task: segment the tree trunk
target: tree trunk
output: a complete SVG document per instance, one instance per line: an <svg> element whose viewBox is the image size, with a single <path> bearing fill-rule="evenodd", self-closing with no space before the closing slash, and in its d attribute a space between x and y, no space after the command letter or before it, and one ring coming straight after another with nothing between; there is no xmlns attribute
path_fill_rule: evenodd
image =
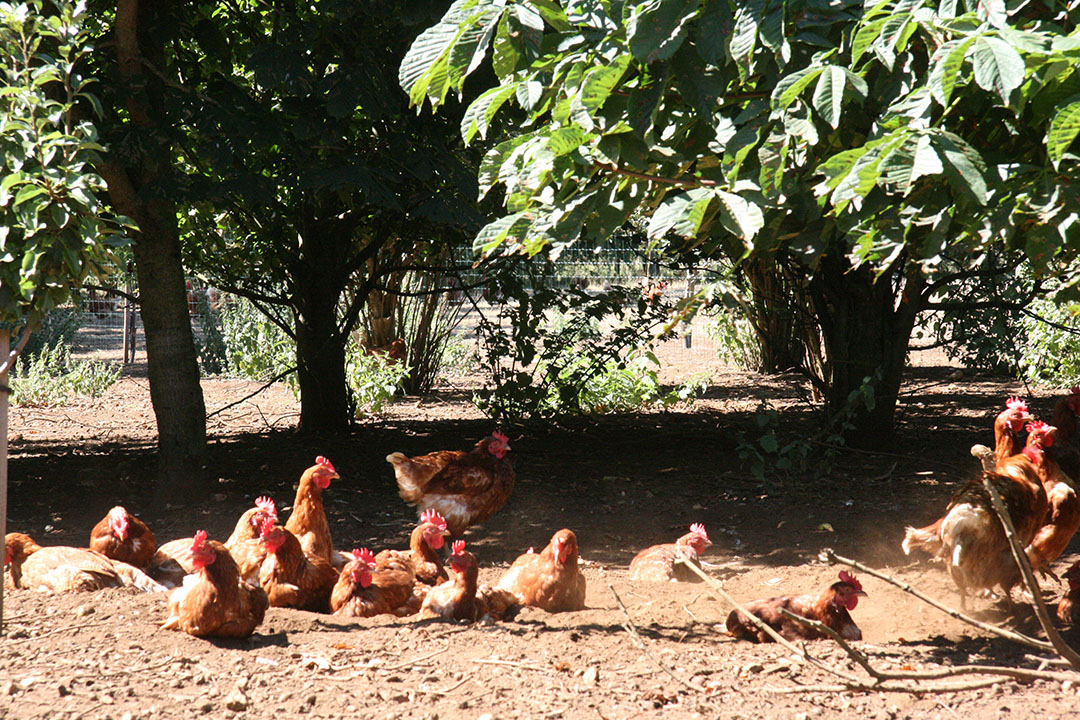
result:
<svg viewBox="0 0 1080 720"><path fill-rule="evenodd" d="M757 370L763 373L777 373L803 367L805 353L796 324L797 320L792 303L798 301L798 296L792 296L792 289L786 287L780 270L774 259L752 258L744 266L744 271L750 284L753 297L751 311L753 324L756 330L762 365Z"/></svg>
<svg viewBox="0 0 1080 720"><path fill-rule="evenodd" d="M296 345L297 374L301 397L300 430L307 432L344 432L350 428L352 420L349 391L345 371L345 351L347 338L339 327L337 308L347 277L342 273L333 272L327 269L341 266L340 260L334 265L334 255L342 257L347 249L331 239L341 235L320 230L305 231L304 258L295 269Z"/></svg>
<svg viewBox="0 0 1080 720"><path fill-rule="evenodd" d="M836 422L848 443L854 447L879 447L893 436L895 411L910 336L917 313L919 292L913 287L920 280L904 281L907 285L898 303L893 281L900 281L895 272L884 273L876 282L873 273L866 266L854 271L842 254L836 253L824 257L810 284L816 313L821 326L825 357L826 384L825 407L830 422ZM851 401L851 393L864 391L864 398Z"/></svg>
<svg viewBox="0 0 1080 720"><path fill-rule="evenodd" d="M206 447L205 407L201 389L194 339L188 314L175 205L170 198L172 176L171 147L163 127L160 79L145 72L144 52L162 53L140 33L140 21L155 9L155 3L140 4L138 0L119 0L116 7L114 40L117 62L115 97L124 99L126 120L117 119L119 131L111 141L119 145L132 134L158 141L129 144L123 153L109 152L98 168L107 183L113 206L136 221L140 229L134 233L134 252L147 350L149 383L158 430L159 472L156 485L157 502L191 503L200 499L208 489L204 466Z"/></svg>

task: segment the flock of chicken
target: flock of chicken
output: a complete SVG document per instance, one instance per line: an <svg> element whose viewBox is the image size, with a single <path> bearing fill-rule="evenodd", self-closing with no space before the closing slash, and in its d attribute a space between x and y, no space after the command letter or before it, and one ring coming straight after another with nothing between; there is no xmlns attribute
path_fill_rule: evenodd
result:
<svg viewBox="0 0 1080 720"><path fill-rule="evenodd" d="M1049 424L1034 419L1024 401L1011 397L994 422L995 448L975 444L970 451L983 462L983 474L964 485L950 502L945 515L925 528L906 527L902 548L907 555L917 548L943 560L960 592L962 608L971 592L990 597L1000 597L1011 605L1013 588L1022 580L1002 525L993 509L984 481L989 481L1003 500L1019 540L1034 571L1058 580L1050 565L1063 553L1080 525L1080 501L1073 478L1080 478L1080 434L1077 429L1077 418L1080 413L1080 387L1074 387L1069 395L1057 401ZM1080 561L1063 573L1070 587L1058 605L1058 617L1065 623L1080 622ZM1021 441L1021 433L1026 430L1026 439Z"/></svg>
<svg viewBox="0 0 1080 720"><path fill-rule="evenodd" d="M41 546L20 532L5 537L5 587L65 592L131 585L145 591L171 591L164 628L181 630L195 636L248 637L262 621L267 607L289 607L350 617L369 617L381 614L474 621L507 619L521 606L535 606L554 613L584 609L586 580L578 566L577 538L572 530L560 529L542 551L521 554L495 585L478 584L478 562L460 538L452 541L448 562L455 576L451 579L439 554L448 537L459 537L465 529L488 518L505 503L515 484L507 437L496 431L469 451L444 451L411 458L396 452L386 457L394 469L401 497L421 511L407 551L354 549L350 554L335 550L321 495L339 475L324 456L302 474L289 520L280 526L274 501L262 496L240 517L231 536L223 543L208 538L205 531L158 546L149 527L118 505L92 529L89 548ZM998 587L1008 602L1021 577L982 481L988 479L1003 498L1033 568L1056 579L1050 568L1080 526L1080 503L1072 478L1080 474L1079 387L1057 403L1051 425L1034 420L1024 402L1013 397L994 422L995 450L974 445L972 452L983 461L983 473L956 493L942 518L923 528L906 528L903 551L922 550L945 560L964 604L972 591L991 596ZM745 609L787 639L825 637L825 633L781 611L819 621L846 639L859 640L863 636L849 614L866 593L856 577L841 571L839 579L820 594L769 598L747 604ZM674 543L648 547L629 563L630 579L638 581L693 581L699 578L678 559L696 564L710 542L705 528L697 522ZM1080 561L1064 574L1070 586L1057 611L1063 622L1080 622ZM742 612L732 611L725 624L730 635L763 643L772 639Z"/></svg>
<svg viewBox="0 0 1080 720"><path fill-rule="evenodd" d="M289 520L280 526L274 501L262 496L239 519L231 536L223 543L208 538L205 531L158 546L150 527L117 505L92 529L88 548L39 545L23 533L7 534L5 587L58 592L84 591L131 585L145 591L170 591L164 628L180 630L196 636L248 637L262 621L268 607L289 607L350 617L369 617L380 614L473 621L504 619L521 606L535 606L554 613L584 609L586 581L579 567L575 532L561 528L539 554L531 550L517 559L495 586L478 584L478 562L462 540L453 540L448 562L456 577L451 579L439 554L449 536L459 535L468 527L487 518L505 502L514 485L514 472L505 455L509 449L506 436L496 432L469 451L446 451L410 458L396 452L386 458L394 467L402 497L420 507L420 520L411 535L408 551L356 549L349 553L335 551L321 495L339 475L324 456L302 474ZM653 546L636 555L630 572L640 580L670 580L683 570L674 561L683 556L694 562L709 543L705 528L697 523L675 544Z"/></svg>

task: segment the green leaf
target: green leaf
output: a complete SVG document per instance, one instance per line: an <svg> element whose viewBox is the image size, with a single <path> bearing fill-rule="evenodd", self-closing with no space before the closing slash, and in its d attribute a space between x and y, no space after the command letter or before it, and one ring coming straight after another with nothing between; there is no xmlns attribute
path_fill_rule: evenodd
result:
<svg viewBox="0 0 1080 720"><path fill-rule="evenodd" d="M946 161L943 171L953 184L969 191L978 203L985 205L989 196L985 178L986 166L980 154L970 145L956 134L946 131L939 131L931 137L939 153Z"/></svg>
<svg viewBox="0 0 1080 720"><path fill-rule="evenodd" d="M518 83L512 83L508 85L494 87L486 91L470 104L463 116L461 124L461 133L465 143L469 144L477 132L481 138L485 138L492 118L505 101L514 95L518 87Z"/></svg>
<svg viewBox="0 0 1080 720"><path fill-rule="evenodd" d="M508 239L520 242L524 239L524 235L531 223L530 213L522 212L500 218L486 225L476 236L473 243L474 251L483 256L489 255Z"/></svg>
<svg viewBox="0 0 1080 720"><path fill-rule="evenodd" d="M951 40L940 46L931 58L932 67L928 81L932 96L944 107L948 106L960 71L969 49L976 39L975 37Z"/></svg>
<svg viewBox="0 0 1080 720"><path fill-rule="evenodd" d="M697 236L715 195L711 189L698 187L684 192L676 192L667 194L654 213L650 221L647 232L648 237L655 239L661 238L670 231L682 237L693 238Z"/></svg>
<svg viewBox="0 0 1080 720"><path fill-rule="evenodd" d="M813 106L834 129L838 127L842 109L843 93L847 77L843 68L831 65L825 68L819 77L813 96Z"/></svg>
<svg viewBox="0 0 1080 720"><path fill-rule="evenodd" d="M1049 157L1053 163L1056 169L1065 152L1072 144L1080 131L1080 97L1075 97L1057 111L1052 119L1047 133L1046 142Z"/></svg>
<svg viewBox="0 0 1080 720"><path fill-rule="evenodd" d="M889 16L875 18L872 22L866 23L860 26L852 42L852 58L851 62L852 66L856 65L866 51L879 37L883 26L888 21Z"/></svg>
<svg viewBox="0 0 1080 720"><path fill-rule="evenodd" d="M697 15L699 0L651 0L635 7L626 25L627 37L631 52L636 59L645 63L649 63L670 58L681 46L685 40L688 22Z"/></svg>
<svg viewBox="0 0 1080 720"><path fill-rule="evenodd" d="M1008 22L1008 18L1006 4L1005 0L979 0L976 4L976 13L978 18L996 28L1002 28L1006 26Z"/></svg>
<svg viewBox="0 0 1080 720"><path fill-rule="evenodd" d="M758 29L764 10L764 0L735 0L736 9L735 24L729 43L729 51L733 59L738 63L751 57L755 46Z"/></svg>
<svg viewBox="0 0 1080 720"><path fill-rule="evenodd" d="M802 69L786 76L776 84L771 96L772 105L776 109L784 110L823 72L824 68L819 66Z"/></svg>
<svg viewBox="0 0 1080 720"><path fill-rule="evenodd" d="M13 206L17 206L46 192L45 188L32 184L27 184L20 188L15 197Z"/></svg>
<svg viewBox="0 0 1080 720"><path fill-rule="evenodd" d="M1017 51L1007 43L996 37L981 36L976 39L973 54L974 76L977 84L985 90L997 92L1004 104L1008 104L1009 94L1023 82L1025 73L1025 63Z"/></svg>
<svg viewBox="0 0 1080 720"><path fill-rule="evenodd" d="M761 208L739 195L719 190L715 190L716 197L720 200L720 210L719 217L722 225L726 230L742 240L749 246L751 240L764 225L764 219Z"/></svg>
<svg viewBox="0 0 1080 720"><path fill-rule="evenodd" d="M631 58L625 54L619 56L614 63L603 67L593 68L586 72L580 91L580 101L583 107L589 111L595 111L601 107L618 84L629 64Z"/></svg>
<svg viewBox="0 0 1080 720"><path fill-rule="evenodd" d="M880 168L886 183L896 186L899 191L906 195L914 184L921 176L941 174L944 169L941 160L934 148L930 137L922 134L909 139L883 157Z"/></svg>
<svg viewBox="0 0 1080 720"><path fill-rule="evenodd" d="M460 33L453 43L448 58L448 76L452 87L460 91L465 77L472 73L482 61L493 38L503 11L502 7L482 7L482 9L460 26ZM481 6L492 1L485 0Z"/></svg>

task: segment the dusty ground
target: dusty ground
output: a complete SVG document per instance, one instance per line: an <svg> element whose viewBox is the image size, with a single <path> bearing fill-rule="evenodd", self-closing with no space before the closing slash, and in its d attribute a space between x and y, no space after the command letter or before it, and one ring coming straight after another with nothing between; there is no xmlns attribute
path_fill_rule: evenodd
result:
<svg viewBox="0 0 1080 720"><path fill-rule="evenodd" d="M280 717L439 718L829 717L1030 718L1080 716L1077 686L1047 681L947 694L775 693L832 681L779 647L733 642L720 631L728 609L699 585L646 585L626 580L626 563L643 545L672 540L691 522L704 522L713 539L707 571L742 600L791 592L817 592L835 579L838 570L815 559L826 545L903 579L952 605L957 599L941 567L907 560L898 549L904 525L929 522L975 466L967 446L990 439L990 419L1006 395L1025 392L1019 384L957 375L955 368L920 365L910 372L899 414L899 440L879 453L845 453L828 473L814 460L806 471L755 481L737 447L758 436L752 411L765 398L782 411L782 440L808 436L815 427L803 384L795 377L766 378L722 367L708 348L667 347L667 378L707 369L714 377L707 395L688 411L576 420L565 424L508 428L519 484L504 510L466 536L489 581L529 545L543 546L554 530L566 526L577 531L588 581L587 611L558 615L527 609L511 622L472 627L385 618L350 622L303 612L272 609L252 639L240 642L205 641L158 629L166 597L114 591L60 598L20 590L5 596L6 635L0 643L0 718ZM386 453L469 447L492 427L467 402L469 383L459 380L431 397L403 399L384 419L366 422L346 436L312 439L294 434L297 408L288 392L277 387L211 418L211 465L220 482L214 498L190 508L154 510L146 472L152 461L153 423L145 378L127 376L101 400L57 407L12 410L9 529L26 531L43 543L84 545L91 527L113 504L122 503L148 521L161 542L203 529L222 539L255 495L270 494L287 511L298 475L318 453L331 457L342 477L325 494L337 546L402 547L416 515L398 499ZM1037 667L1024 648L987 637L880 581L863 577L868 596L853 613L866 638L859 646L881 667L926 669L964 663ZM210 413L256 389L254 383L213 379L204 385ZM613 591L622 599L654 658L681 680L666 676L627 633ZM1030 616L1008 617L985 601L976 601L977 616L1035 631ZM810 651L841 669L860 673L832 642L817 642ZM1035 412L1047 416L1052 391L1036 391ZM1076 542L1058 566L1076 559Z"/></svg>

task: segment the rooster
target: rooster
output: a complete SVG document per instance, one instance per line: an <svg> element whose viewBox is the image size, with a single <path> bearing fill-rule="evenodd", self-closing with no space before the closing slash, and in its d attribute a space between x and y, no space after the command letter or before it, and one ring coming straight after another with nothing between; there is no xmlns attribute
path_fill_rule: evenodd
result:
<svg viewBox="0 0 1080 720"><path fill-rule="evenodd" d="M555 533L549 543L540 554L530 553L519 556L497 584L496 588L511 592L521 605L539 607L551 613L582 610L585 606L586 580L578 565L578 547L575 533L567 528Z"/></svg>
<svg viewBox="0 0 1080 720"><path fill-rule="evenodd" d="M506 454L510 450L507 437L498 431L478 442L472 451L441 451L410 458L399 452L388 455L386 459L393 465L400 495L406 502L417 505L421 511L436 510L446 519L451 535L458 537L467 527L485 521L506 502L514 486L515 476L513 468Z"/></svg>
<svg viewBox="0 0 1080 720"><path fill-rule="evenodd" d="M1069 589L1059 602L1057 609L1057 616L1062 623L1076 625L1080 624L1080 560L1074 564L1063 574L1068 583Z"/></svg>
<svg viewBox="0 0 1080 720"><path fill-rule="evenodd" d="M449 562L457 577L430 590L424 599L420 612L420 620L439 618L473 622L481 620L500 620L508 618L517 608L518 601L514 594L507 590L484 585L478 587L478 565L475 557L465 549L465 541L458 540L453 543Z"/></svg>
<svg viewBox="0 0 1080 720"><path fill-rule="evenodd" d="M9 533L5 538L5 563L9 568L9 576L5 578L5 586L57 593L94 591L110 587L133 587L148 592L165 591L165 587L157 583L136 567L118 560L111 560L99 552L87 549L64 546L43 547L23 533Z"/></svg>
<svg viewBox="0 0 1080 720"><path fill-rule="evenodd" d="M1057 446L1059 429L1040 421L1028 423L1029 442L1038 442L1044 450L1044 457L1036 468L1047 498L1048 507L1046 515L1026 549L1026 553L1033 569L1056 578L1050 570L1050 564L1061 555L1080 526L1080 500L1071 479L1063 473L1050 451Z"/></svg>
<svg viewBox="0 0 1080 720"><path fill-rule="evenodd" d="M91 531L89 545L90 549L101 553L109 558L121 561L142 569L146 569L155 555L157 547L154 535L143 521L129 514L123 506L115 506L109 512Z"/></svg>
<svg viewBox="0 0 1080 720"><path fill-rule="evenodd" d="M162 624L162 629L179 630L195 636L247 638L264 619L269 602L262 588L242 582L236 564L223 544L208 539L205 530L199 530L191 541L191 553L197 574L186 576L182 586L173 590L168 599L168 617Z"/></svg>
<svg viewBox="0 0 1080 720"><path fill-rule="evenodd" d="M238 520L230 537L224 544L238 564L242 578L253 585L258 583L258 571L267 554L259 539L260 528L264 522L276 523L278 518L274 502L268 497L263 496L256 499L254 506L245 511ZM168 542L159 547L147 572L158 581L170 588L179 587L186 575L197 572L192 556L192 536Z"/></svg>
<svg viewBox="0 0 1080 720"><path fill-rule="evenodd" d="M993 451L982 445L973 445L970 453L981 460L984 472L993 472L998 464L1021 452L1024 446L1019 439L1019 434L1027 422L1034 420L1029 411L1026 402L1017 397L1011 397L1006 402L1006 409L996 417L994 423L995 447ZM941 526L944 516L924 528L906 527L902 547L905 555L910 555L913 550L920 550L936 557L941 555L942 550L941 537Z"/></svg>
<svg viewBox="0 0 1080 720"><path fill-rule="evenodd" d="M346 617L371 617L381 614L398 614L399 609L407 603L413 594L415 576L410 563L400 563L395 559L388 562L380 569L373 553L367 547L352 550L352 559L342 570L332 590L331 607L333 614Z"/></svg>
<svg viewBox="0 0 1080 720"><path fill-rule="evenodd" d="M1011 590L1021 579L1002 527L983 484L983 479L988 480L1002 497L1016 530L1018 540L1023 547L1031 542L1047 511L1047 498L1037 468L1044 460L1042 444L1044 434L1033 434L1023 451L999 464L996 472L984 472L981 477L964 486L953 500L941 525L942 553L948 564L949 571L960 592L961 607L966 609L968 589L991 591L999 585L1007 601L1011 603Z"/></svg>
<svg viewBox="0 0 1080 720"><path fill-rule="evenodd" d="M318 612L329 612L330 595L339 576L329 562L317 556L311 557L305 555L296 537L280 526L265 522L261 531L260 539L267 555L258 572L258 582L266 593L271 607L290 607Z"/></svg>
<svg viewBox="0 0 1080 720"><path fill-rule="evenodd" d="M838 582L834 583L819 595L785 596L751 602L745 606L750 613L765 623L787 640L806 639L811 640L829 637L825 633L783 615L779 609L786 610L796 615L819 622L830 628L846 640L862 640L862 633L851 617L850 612L857 606L859 597L866 596L858 579L845 571L840 571ZM739 611L732 611L727 618L726 627L729 634L736 638L743 638L759 643L773 642L773 638L755 625Z"/></svg>
<svg viewBox="0 0 1080 720"><path fill-rule="evenodd" d="M684 566L675 562L676 558L684 558L696 566L700 567L699 557L711 543L703 524L695 523L690 526L690 532L682 536L674 543L655 545L640 551L632 560L629 567L629 579L639 581L656 581L660 582L671 581L700 582L700 577Z"/></svg>
<svg viewBox="0 0 1080 720"><path fill-rule="evenodd" d="M306 555L320 557L333 564L334 558L333 545L323 503L322 493L330 484L332 480L340 477L329 460L321 455L316 460L316 464L305 470L301 477L290 516L284 528L295 535Z"/></svg>

